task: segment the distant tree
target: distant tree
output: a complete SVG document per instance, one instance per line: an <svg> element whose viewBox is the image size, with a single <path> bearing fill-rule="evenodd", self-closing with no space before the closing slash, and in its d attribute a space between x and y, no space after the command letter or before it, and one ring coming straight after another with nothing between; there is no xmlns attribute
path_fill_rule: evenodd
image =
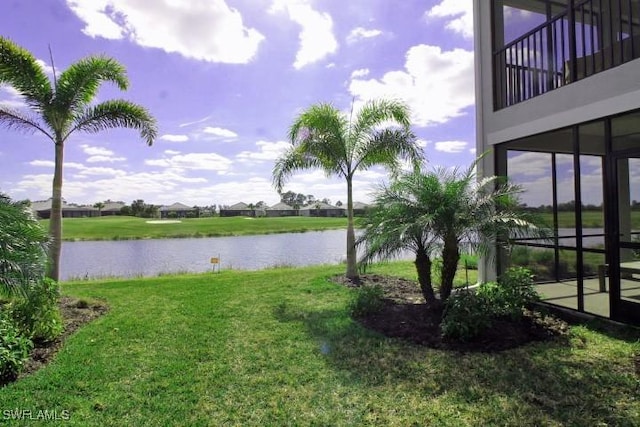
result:
<svg viewBox="0 0 640 427"><path fill-rule="evenodd" d="M101 215L101 212L104 207L105 207L105 203L101 202L98 202L94 204L93 207L98 209L98 214Z"/></svg>
<svg viewBox="0 0 640 427"><path fill-rule="evenodd" d="M358 280L353 211L353 178L356 172L366 170L375 165L384 165L396 173L400 167L400 159L409 159L416 167L422 160L422 151L416 142L415 136L410 129L410 113L408 107L402 102L387 100L368 101L356 114L346 115L332 105L322 103L314 105L301 113L295 120L289 131L289 136L292 146L277 160L273 170L273 182L277 190L281 190L285 182L295 171L312 168L322 168L327 175L336 175L345 179L347 187L347 214L348 218L347 239L347 266L346 277L353 281Z"/></svg>
<svg viewBox="0 0 640 427"><path fill-rule="evenodd" d="M147 205L146 204L143 199L137 199L132 202L130 206L131 214L131 215L141 217L144 213Z"/></svg>
<svg viewBox="0 0 640 427"><path fill-rule="evenodd" d="M335 205L335 206L340 207L344 204L339 200L338 200Z"/></svg>
<svg viewBox="0 0 640 427"><path fill-rule="evenodd" d="M62 237L62 196L64 144L75 131L95 133L108 129L123 127L138 130L143 140L151 146L157 134L156 121L145 108L125 100L110 100L92 104L103 82L111 82L124 91L128 86L125 68L116 60L103 56L91 56L74 63L59 75L54 70L52 82L37 59L28 51L6 38L0 36L0 85L7 84L17 91L24 99L29 110L25 111L16 109L8 105L0 105L0 123L9 128L32 133L40 132L53 142L55 155L49 232L51 237L50 258L48 276L54 280L59 280Z"/></svg>
<svg viewBox="0 0 640 427"><path fill-rule="evenodd" d="M306 201L307 205L312 205L316 200L316 198L311 194L310 194L306 196Z"/></svg>
<svg viewBox="0 0 640 427"><path fill-rule="evenodd" d="M331 200L327 198L324 198L320 201L323 203L329 204L329 205L331 204Z"/></svg>

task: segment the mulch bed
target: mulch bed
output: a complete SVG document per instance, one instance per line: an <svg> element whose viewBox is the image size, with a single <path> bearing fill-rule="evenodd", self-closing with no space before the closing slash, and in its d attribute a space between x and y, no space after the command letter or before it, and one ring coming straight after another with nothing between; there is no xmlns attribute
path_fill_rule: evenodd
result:
<svg viewBox="0 0 640 427"><path fill-rule="evenodd" d="M519 321L503 318L494 319L490 328L480 336L470 341L444 339L441 334L440 323L442 316L442 309L429 307L425 304L417 282L399 278L368 274L360 275L360 284L354 284L343 276L335 276L332 281L350 287L380 285L384 291L383 309L376 313L355 319L368 329L389 337L401 339L415 344L433 348L469 352L493 352L514 348L535 341L556 339L567 336L569 325L563 320L534 311L525 311L523 318Z"/></svg>
<svg viewBox="0 0 640 427"><path fill-rule="evenodd" d="M25 364L25 368L19 375L18 379L26 376L36 371L48 363L55 355L62 346L66 339L82 326L101 316L107 312L108 308L106 305L95 302L88 303L84 301L63 296L60 300L59 305L64 324L64 331L56 340L44 343L35 343L30 358Z"/></svg>

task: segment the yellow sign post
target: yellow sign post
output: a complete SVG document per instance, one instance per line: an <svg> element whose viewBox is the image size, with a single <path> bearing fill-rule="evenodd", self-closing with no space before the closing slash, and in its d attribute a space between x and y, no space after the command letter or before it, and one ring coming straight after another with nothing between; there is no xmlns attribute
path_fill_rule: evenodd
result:
<svg viewBox="0 0 640 427"><path fill-rule="evenodd" d="M215 272L216 268L216 264L217 266L218 274L220 271L220 258L219 256L217 257L211 257L210 262L212 265L212 271Z"/></svg>

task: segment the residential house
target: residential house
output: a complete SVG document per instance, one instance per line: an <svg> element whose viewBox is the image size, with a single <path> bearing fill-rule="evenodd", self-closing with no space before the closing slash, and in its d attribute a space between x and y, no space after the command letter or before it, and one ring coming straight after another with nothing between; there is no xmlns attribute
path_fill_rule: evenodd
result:
<svg viewBox="0 0 640 427"><path fill-rule="evenodd" d="M100 211L100 215L103 216L108 216L119 215L122 209L125 205L125 203L121 202L107 202L103 204L105 205L104 206Z"/></svg>
<svg viewBox="0 0 640 427"><path fill-rule="evenodd" d="M307 206L300 208L299 213L300 216L325 217L342 217L346 216L346 209L341 207L337 207L323 202L316 202Z"/></svg>
<svg viewBox="0 0 640 427"><path fill-rule="evenodd" d="M479 164L479 176L505 175L525 189L520 201L529 208L548 212L554 235L550 240L520 239L512 249L509 257L501 253L495 262L481 262L480 279L491 279L510 265L523 265L533 270L546 302L573 310L640 325L640 237L636 231L640 193L640 51L640 0L474 0L474 18L476 74L477 153L489 152Z"/></svg>
<svg viewBox="0 0 640 427"><path fill-rule="evenodd" d="M298 214L298 211L284 202L280 202L270 207L266 208L265 213L267 217L274 217L295 216Z"/></svg>
<svg viewBox="0 0 640 427"><path fill-rule="evenodd" d="M242 202L239 202L225 209L220 209L220 217L242 216L253 217L255 216L255 210L251 208L246 204Z"/></svg>
<svg viewBox="0 0 640 427"><path fill-rule="evenodd" d="M369 207L369 205L362 202L356 202L358 201L354 202L353 203L353 210L354 216L361 216L365 215L367 210Z"/></svg>
<svg viewBox="0 0 640 427"><path fill-rule="evenodd" d="M99 216L99 210L91 206L83 206L75 204L67 204L63 199L62 204L62 218L70 218L93 217ZM37 201L31 202L31 209L38 219L49 219L51 215L51 204L52 198L45 201Z"/></svg>
<svg viewBox="0 0 640 427"><path fill-rule="evenodd" d="M159 209L161 219L162 218L185 218L189 216L195 216L197 210L193 207L188 206L178 202L168 206L161 206Z"/></svg>

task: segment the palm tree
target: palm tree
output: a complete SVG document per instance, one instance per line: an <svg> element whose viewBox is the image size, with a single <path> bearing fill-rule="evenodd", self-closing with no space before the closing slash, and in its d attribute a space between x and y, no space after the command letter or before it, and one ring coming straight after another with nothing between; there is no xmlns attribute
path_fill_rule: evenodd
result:
<svg viewBox="0 0 640 427"><path fill-rule="evenodd" d="M369 100L354 116L353 111L347 116L330 104L322 103L314 105L301 113L295 120L289 131L289 138L293 146L277 160L273 170L273 184L280 192L286 180L296 171L312 168L322 168L328 176L335 175L345 179L347 186L347 214L348 218L347 239L347 278L357 282L358 277L353 216L353 178L356 172L368 169L375 165L383 165L395 173L399 170L399 159L407 159L418 165L422 159L422 153L416 143L415 137L410 128L410 115L408 107L397 100Z"/></svg>
<svg viewBox="0 0 640 427"><path fill-rule="evenodd" d="M46 262L46 250L49 239L46 232L32 215L24 204L13 202L5 195L0 194L0 294L7 296L24 296L31 285L38 283L44 278Z"/></svg>
<svg viewBox="0 0 640 427"><path fill-rule="evenodd" d="M101 212L104 207L105 207L105 203L101 202L98 202L93 205L94 208L98 209L98 216L101 216Z"/></svg>
<svg viewBox="0 0 640 427"><path fill-rule="evenodd" d="M52 190L52 201L49 233L51 237L50 258L48 277L59 280L59 269L62 233L62 214L61 210L62 194L64 144L74 131L94 133L107 129L121 127L136 129L148 145L152 144L157 134L156 121L145 108L125 100L109 100L96 104L92 104L102 82L111 82L124 91L128 86L125 68L114 59L102 56L89 56L73 64L58 76L54 73L52 82L47 76L43 68L32 54L8 39L0 37L0 84L8 84L21 94L29 110L23 111L0 105L0 123L11 129L33 133L40 132L53 142L55 163Z"/></svg>
<svg viewBox="0 0 640 427"><path fill-rule="evenodd" d="M363 232L356 241L356 247L364 246L364 253L360 260L360 264L364 268L373 262L395 257L409 250L415 254L414 262L418 276L418 281L424 298L427 304L431 306L438 303L432 283L432 260L438 248L435 236L423 221L422 215L424 210L410 191L402 187L404 181L396 181L389 187L382 187L380 192L376 195L373 206L362 219L361 223Z"/></svg>
<svg viewBox="0 0 640 427"><path fill-rule="evenodd" d="M546 229L539 226L540 222L537 217L519 208L517 196L522 192L521 187L510 183L504 178L493 176L478 180L474 172L479 158L466 170L438 168L428 172L417 170L401 176L375 195L376 206L365 222L365 230L358 243L365 245L364 263L377 258L387 258L407 249L416 252L416 266L421 287L427 303L432 303L436 300L432 294L430 274L431 256L441 246L442 264L441 271L440 298L442 302L446 301L451 293L461 251L466 250L482 256L493 256L498 245L508 245L509 238L520 237L548 237Z"/></svg>

